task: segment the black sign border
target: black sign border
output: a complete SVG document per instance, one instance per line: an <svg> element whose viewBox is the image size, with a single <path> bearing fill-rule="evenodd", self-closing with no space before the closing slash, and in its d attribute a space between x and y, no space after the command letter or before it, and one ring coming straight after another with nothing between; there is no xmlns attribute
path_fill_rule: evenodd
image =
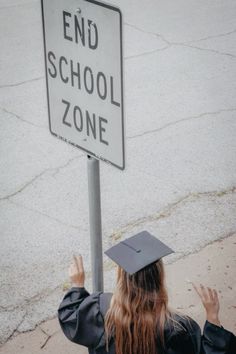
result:
<svg viewBox="0 0 236 354"><path fill-rule="evenodd" d="M84 151L89 155L94 157L116 167L121 170L125 170L125 138L124 115L124 94L123 61L123 42L122 19L122 15L121 10L117 7L101 2L94 0L83 0L90 3L110 9L119 13L120 23L120 52L121 74L121 110L122 118L121 116L122 128L122 156L123 158L121 167L118 165L93 153L90 151L62 137L52 131L51 126L50 105L49 98L49 94L47 64L46 36L45 28L44 13L44 5L43 3L45 0L41 0L41 7L42 17L43 31L44 47L45 67L46 79L47 101L48 109L49 125L49 129L52 135L57 138L66 142Z"/></svg>

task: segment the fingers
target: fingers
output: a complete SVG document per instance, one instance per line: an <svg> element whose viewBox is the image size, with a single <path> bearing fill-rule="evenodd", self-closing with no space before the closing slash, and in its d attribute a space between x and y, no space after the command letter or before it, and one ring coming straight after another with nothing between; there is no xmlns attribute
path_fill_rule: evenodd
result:
<svg viewBox="0 0 236 354"><path fill-rule="evenodd" d="M201 284L200 283L201 294L202 292L202 297L204 301L207 301L209 296L207 289Z"/></svg>
<svg viewBox="0 0 236 354"><path fill-rule="evenodd" d="M78 272L77 266L73 263L72 263L69 268L68 273L70 277L74 275L74 274Z"/></svg>
<svg viewBox="0 0 236 354"><path fill-rule="evenodd" d="M216 302L220 301L218 299L218 294L216 290L209 287L207 287L208 294L207 299L211 301L212 302Z"/></svg>
<svg viewBox="0 0 236 354"><path fill-rule="evenodd" d="M192 283L193 287L203 302L212 301L218 301L218 294L216 290L209 287L204 287L203 284L199 284L201 285L197 287L194 283Z"/></svg>
<svg viewBox="0 0 236 354"><path fill-rule="evenodd" d="M75 256L77 255L73 255L73 261L74 259L73 265L74 263L76 267L78 272L84 272L83 261L83 259L81 255Z"/></svg>
<svg viewBox="0 0 236 354"><path fill-rule="evenodd" d="M83 259L81 255L77 256L76 260L77 258L77 263L81 271L84 271L83 263Z"/></svg>
<svg viewBox="0 0 236 354"><path fill-rule="evenodd" d="M84 272L83 261L82 257L80 254L79 256L73 255L73 261L69 267L68 274L69 272L69 276L73 276L75 274L80 274Z"/></svg>
<svg viewBox="0 0 236 354"><path fill-rule="evenodd" d="M214 301L213 291L214 290L209 287L207 287L208 292L208 296L212 302L213 301Z"/></svg>
<svg viewBox="0 0 236 354"><path fill-rule="evenodd" d="M207 297L206 291L203 285L201 283L200 286L197 286L193 283L192 283L195 290L203 302L204 300L205 302L206 295Z"/></svg>
<svg viewBox="0 0 236 354"><path fill-rule="evenodd" d="M79 265L78 264L76 255L73 255L73 263L77 269L78 272L79 270Z"/></svg>
<svg viewBox="0 0 236 354"><path fill-rule="evenodd" d="M68 273L71 281L74 285L75 286L80 287L84 287L85 278L85 274L83 264L83 260L81 255L77 256L73 255L73 261L69 267Z"/></svg>
<svg viewBox="0 0 236 354"><path fill-rule="evenodd" d="M201 296L200 288L199 290L198 288L193 282L192 284L194 289L197 293L199 296L200 298Z"/></svg>
<svg viewBox="0 0 236 354"><path fill-rule="evenodd" d="M218 296L218 294L216 290L214 288L213 290L213 298L215 301L219 301Z"/></svg>
<svg viewBox="0 0 236 354"><path fill-rule="evenodd" d="M219 307L220 305L219 304L219 300L217 291L214 289L213 290L213 299L214 303L218 305Z"/></svg>

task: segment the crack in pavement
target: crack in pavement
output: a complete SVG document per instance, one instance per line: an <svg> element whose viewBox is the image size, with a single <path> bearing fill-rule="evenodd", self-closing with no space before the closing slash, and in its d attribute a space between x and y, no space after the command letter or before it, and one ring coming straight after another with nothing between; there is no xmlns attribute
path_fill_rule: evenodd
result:
<svg viewBox="0 0 236 354"><path fill-rule="evenodd" d="M187 117L173 122L171 122L163 126L153 130L148 130L140 134L137 134L133 136L128 136L127 139L128 140L132 139L159 132L171 126L177 125L177 124L191 120L198 119L207 116L216 115L220 114L224 112L232 112L236 111L236 107L234 108L235 107L228 109L222 109L217 111L200 113L200 115ZM43 175L50 171L56 170L55 171L53 175L53 177L62 169L66 167L72 162L77 159L78 159L84 156L82 155L77 156L77 157L70 159L67 163L60 166L59 167L49 168L43 171L27 182L17 191L12 193L11 194L0 198L0 202L6 200L8 200L18 194L25 190L26 188L32 184ZM28 210L36 211L37 210L31 209ZM47 216L46 214L41 213L42 215ZM76 226L71 226L74 227Z"/></svg>
<svg viewBox="0 0 236 354"><path fill-rule="evenodd" d="M167 44L166 46L162 48L158 48L154 50L148 51L138 54L125 57L125 60L128 60L145 56L156 53L160 51L164 51L171 47L172 43L168 41L165 37L157 33L149 31L142 30L142 29L135 25L127 23L125 23L125 25L135 29L143 33L152 35L162 40L163 42Z"/></svg>
<svg viewBox="0 0 236 354"><path fill-rule="evenodd" d="M74 161L83 157L84 157L84 153L81 153L81 154L73 158L72 158L65 163L64 165L54 168L52 168L52 170L56 170L55 171L52 176L54 177L59 173L61 169L63 169L67 167Z"/></svg>
<svg viewBox="0 0 236 354"><path fill-rule="evenodd" d="M17 310L19 310L19 305L13 306L11 305L7 306L2 306L1 304L0 308L0 312L13 312Z"/></svg>
<svg viewBox="0 0 236 354"><path fill-rule="evenodd" d="M25 190L26 188L32 184L38 179L45 174L50 171L56 171L53 176L54 176L62 169L66 167L75 160L80 158L84 156L82 154L71 159L64 164L60 166L51 168L48 168L44 170L40 173L34 177L29 181L24 184L20 189L6 196L0 198L0 202L6 200L8 200L18 194Z"/></svg>
<svg viewBox="0 0 236 354"><path fill-rule="evenodd" d="M46 297L52 295L54 292L63 288L63 283L59 285L58 285L52 289L47 289L49 288L43 289L38 293L34 295L29 298L27 298L13 306L12 305L6 306L0 306L0 311L5 312L13 312L17 310L25 310L25 307L36 304ZM18 329L23 322L22 320L19 326L18 324ZM28 313L26 310L26 313L24 317L25 318Z"/></svg>
<svg viewBox="0 0 236 354"><path fill-rule="evenodd" d="M182 252L180 252L180 256L173 260L173 262L169 262L171 263L169 264L174 263L180 259L184 259L188 257L190 255L199 253L202 249L217 242L220 242L225 239L232 237L234 237L236 233L236 230L229 232L221 235L218 239L214 240L214 239L209 241L205 244L199 248L193 251L188 251L184 253ZM179 252L175 252L175 254L178 254Z"/></svg>
<svg viewBox="0 0 236 354"><path fill-rule="evenodd" d="M125 232L130 231L135 227L147 222L157 221L164 218L170 217L175 210L182 204L187 202L191 200L195 200L201 198L202 196L215 197L221 198L226 195L231 194L236 192L236 185L231 187L224 190L216 191L200 192L190 193L187 195L182 197L178 200L174 202L169 204L162 210L156 213L136 220L124 226L118 231L112 233L109 238L115 241L119 240ZM19 307L23 309L24 306L34 305L46 297L52 294L56 291L63 288L63 283L50 290L48 289L44 289L39 293L26 300L19 305L15 306L14 309L19 309ZM222 236L222 239L235 233L230 232L229 234ZM9 306L4 308L5 310L8 309L13 311L13 308ZM187 254L183 254L183 252L178 252L180 256L187 256ZM110 270L110 265L108 265L106 270ZM187 253L191 254L192 252ZM103 268L106 269L106 267Z"/></svg>
<svg viewBox="0 0 236 354"><path fill-rule="evenodd" d="M169 264L177 262L180 258L183 259L187 257L192 254L196 254L200 252L205 247L215 243L220 242L225 239L231 237L235 237L236 230L222 235L221 236L220 238L216 240L212 240L202 247L198 249L193 252L188 252L184 254L181 252L175 252L175 254L177 253L181 256L176 259L172 260L174 261L167 264ZM41 324L47 322L48 319L41 320L39 324L36 323L32 330L36 328L36 327L40 329L43 334L47 336L47 337L44 342L41 346L41 349L43 349L51 338L55 336L56 334L60 332L60 329L55 330L54 332L50 334L41 327ZM27 314L27 312L26 312L22 319L13 332L6 340L2 341L2 344L6 343L14 334L19 334L23 332L18 331L18 329L23 322ZM109 270L115 268L114 262L110 268L109 266ZM49 318L51 319L55 319L58 317L54 315L54 316Z"/></svg>
<svg viewBox="0 0 236 354"><path fill-rule="evenodd" d="M44 79L45 76L41 76L36 78L35 78L24 81L23 81L16 83L8 84L4 85L0 85L0 89L5 88L15 87L23 85L29 83L36 81L38 81Z"/></svg>
<svg viewBox="0 0 236 354"><path fill-rule="evenodd" d="M141 57L147 55L153 54L153 53L168 49L172 46L183 46L203 51L211 52L220 55L227 56L231 58L236 58L236 55L230 53L218 51L213 49L198 47L190 44L193 43L199 42L201 41L212 38L216 38L229 35L236 32L236 30L214 36L211 36L203 38L197 40L182 42L172 42L168 40L162 35L161 34L149 31L146 31L135 25L127 23L124 24L135 29L143 33L153 35L161 39L161 40L167 44L167 46L161 49L158 49L150 51L127 57L124 59L131 59Z"/></svg>
<svg viewBox="0 0 236 354"><path fill-rule="evenodd" d="M50 168L48 169L47 169L43 171L34 177L29 181L24 184L20 189L6 196L0 198L0 202L6 200L8 200L18 194L25 190L26 188L32 184L39 178L47 172L51 170Z"/></svg>
<svg viewBox="0 0 236 354"><path fill-rule="evenodd" d="M151 222L155 221L171 216L172 212L176 210L180 204L184 203L193 198L194 199L198 199L203 196L210 196L221 197L227 194L231 194L235 192L236 192L236 185L225 190L205 192L202 192L190 193L183 197L178 200L177 201L167 205L163 210L148 216L143 217L139 218L136 220L131 222L124 226L119 230L112 233L109 237L114 241L116 241L120 239L125 232L131 231L134 227L139 226L147 222Z"/></svg>
<svg viewBox="0 0 236 354"><path fill-rule="evenodd" d="M46 129L46 127L44 126L38 125L31 122L23 118L15 113L8 110L2 107L0 107L1 110L6 113L9 114L14 117L23 122L38 128L42 129Z"/></svg>
<svg viewBox="0 0 236 354"><path fill-rule="evenodd" d="M170 48L169 44L168 46L161 48L160 48L153 50L145 52L138 54L132 55L125 57L125 60L129 60L135 58L146 56L152 54L162 51L164 51Z"/></svg>
<svg viewBox="0 0 236 354"><path fill-rule="evenodd" d="M52 220L64 226L72 228L78 230L79 228L79 226L77 225L72 225L62 221L61 220L40 211L36 209L28 207L20 203L14 202L10 200L8 200L9 203L16 206L37 214L47 218L47 219Z"/></svg>
<svg viewBox="0 0 236 354"><path fill-rule="evenodd" d="M11 194L4 197L0 198L0 202L3 201L7 201L11 204L24 209L38 214L56 222L64 226L72 228L77 230L80 227L76 225L71 225L40 211L36 209L28 207L20 203L10 200L11 198L25 190L26 188L32 184L39 178L48 172L51 171L55 170L54 174L51 176L55 177L55 176L60 170L65 168L75 160L82 158L84 155L82 154L80 155L75 157L71 159L64 164L60 166L53 168L49 168L43 171L25 184L17 191Z"/></svg>
<svg viewBox="0 0 236 354"><path fill-rule="evenodd" d="M176 201L167 205L164 209L156 213L136 220L124 226L119 230L115 232L109 236L113 241L120 239L124 233L131 230L136 226L138 226L146 222L150 222L159 220L165 218L170 217L175 210L182 204L183 205L189 201L193 201L198 199L204 196L211 197L216 197L220 198L222 197L236 192L236 186L232 186L226 189L221 190L202 192L193 192L186 195L180 198ZM45 299L48 296L52 294L56 291L62 288L63 283L51 289L43 289L42 291L28 299L26 299L19 305L14 307L17 309L27 306L34 305L38 302ZM28 314L30 313L28 308L22 319L10 336L5 340L7 341L16 333ZM178 259L174 259L173 262L177 261L181 257L185 257L190 254L196 253L201 249L183 254L183 252L178 252L180 257ZM56 332L51 335L47 333L39 326L43 333L48 336L42 346L45 347L49 340ZM230 232L225 235L225 234L218 240L214 240L208 243L209 244L231 236L235 234L235 232ZM1 306L1 308L13 310L12 306L6 307ZM107 270L110 270L110 266L109 264ZM37 325L35 323L34 329Z"/></svg>
<svg viewBox="0 0 236 354"><path fill-rule="evenodd" d="M210 52L221 55L226 56L228 56L232 58L236 58L236 55L230 53L218 51L213 49L199 47L188 44L180 43L173 43L173 45L178 46L184 46L190 48L196 49L198 50Z"/></svg>
<svg viewBox="0 0 236 354"><path fill-rule="evenodd" d="M227 36L231 34L236 33L236 29L234 30L233 30L229 32L223 33L218 35L214 35L206 37L201 38L199 39L186 42L184 43L193 43L203 41L210 39L222 37Z"/></svg>
<svg viewBox="0 0 236 354"><path fill-rule="evenodd" d="M224 112L232 112L236 111L236 107L234 108L235 107L228 109L223 109L216 111L210 112L206 112L202 113L199 115L195 116L191 116L172 122L168 123L165 125L160 127L153 130L148 130L142 133L132 136L127 137L127 139L132 139L150 134L159 132L171 126L173 126L186 121L198 119L207 116L216 115L220 114Z"/></svg>
<svg viewBox="0 0 236 354"><path fill-rule="evenodd" d="M129 26L139 31L144 33L153 35L158 37L159 38L160 38L166 43L170 45L175 44L189 44L201 41L204 41L212 38L216 38L220 37L227 36L233 33L236 33L236 29L233 30L225 33L223 33L216 35L209 36L198 39L188 41L184 42L172 42L168 40L162 35L158 33L150 31L147 31L135 25L129 23L125 23L125 25Z"/></svg>
<svg viewBox="0 0 236 354"><path fill-rule="evenodd" d="M160 48L153 50L149 51L138 54L125 57L125 60L128 60L137 58L153 54L163 51L164 51L172 47L173 46L177 46L190 48L194 49L208 52L212 52L212 53L224 56L227 56L231 58L236 58L236 55L227 52L223 52L212 49L199 47L185 43L180 43L176 42L175 44L174 42L165 47L158 49Z"/></svg>
<svg viewBox="0 0 236 354"><path fill-rule="evenodd" d="M127 23L125 22L124 24L141 32L146 34L150 34L155 36L159 38L167 44L170 45L173 44L169 41L162 35L155 32L150 31L146 31L139 27L133 24Z"/></svg>
<svg viewBox="0 0 236 354"><path fill-rule="evenodd" d="M52 289L48 289L48 288L43 289L38 293L29 298L24 300L23 304L27 305L31 305L36 303L40 301L46 297L46 296L50 296L52 294L57 290L61 289L62 288L62 284L58 285ZM22 304L21 305L22 307Z"/></svg>
<svg viewBox="0 0 236 354"><path fill-rule="evenodd" d="M67 283L66 289L65 286L65 281L51 289L46 288L41 290L40 292L34 295L29 298L27 298L13 306L12 305L6 306L0 306L0 311L5 312L13 312L17 310L19 311L20 310L24 311L26 306L34 305L43 300L48 296L52 295L55 292L59 290L63 291L68 290L71 288L71 283ZM91 279L92 275L91 271L87 271L86 273L86 277L87 279ZM26 311L24 318L24 320L27 314L28 316L28 311ZM18 326L18 328L23 322L22 320L21 322ZM104 269L106 269L106 266L104 266Z"/></svg>
<svg viewBox="0 0 236 354"><path fill-rule="evenodd" d="M6 343L8 341L17 333L19 328L24 321L27 315L28 315L27 311L26 311L23 316L20 322L19 323L9 336L2 342L0 343L2 344Z"/></svg>

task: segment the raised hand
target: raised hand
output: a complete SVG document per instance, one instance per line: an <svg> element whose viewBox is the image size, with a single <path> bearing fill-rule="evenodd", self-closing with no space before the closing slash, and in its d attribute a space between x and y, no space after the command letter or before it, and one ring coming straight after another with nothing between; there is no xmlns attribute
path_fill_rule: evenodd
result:
<svg viewBox="0 0 236 354"><path fill-rule="evenodd" d="M70 279L74 286L79 287L84 287L85 278L85 274L83 264L83 259L81 255L77 256L74 255L73 258L73 262L70 266L68 271Z"/></svg>
<svg viewBox="0 0 236 354"><path fill-rule="evenodd" d="M210 322L216 325L221 326L221 324L219 318L219 314L220 306L217 291L214 289L209 288L211 287L205 287L201 284L197 287L194 283L193 286L195 290L199 296L206 311L206 315L208 322Z"/></svg>

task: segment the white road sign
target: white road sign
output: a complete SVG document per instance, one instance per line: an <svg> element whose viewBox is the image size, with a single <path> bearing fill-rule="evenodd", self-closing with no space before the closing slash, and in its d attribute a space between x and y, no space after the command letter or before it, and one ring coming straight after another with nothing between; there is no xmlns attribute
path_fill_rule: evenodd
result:
<svg viewBox="0 0 236 354"><path fill-rule="evenodd" d="M42 0L42 6L45 52L47 88L50 130L53 135L84 150L90 155L106 161L121 169L125 168L124 149L124 116L123 93L123 64L122 41L122 16L119 9L110 5L91 0Z"/></svg>

